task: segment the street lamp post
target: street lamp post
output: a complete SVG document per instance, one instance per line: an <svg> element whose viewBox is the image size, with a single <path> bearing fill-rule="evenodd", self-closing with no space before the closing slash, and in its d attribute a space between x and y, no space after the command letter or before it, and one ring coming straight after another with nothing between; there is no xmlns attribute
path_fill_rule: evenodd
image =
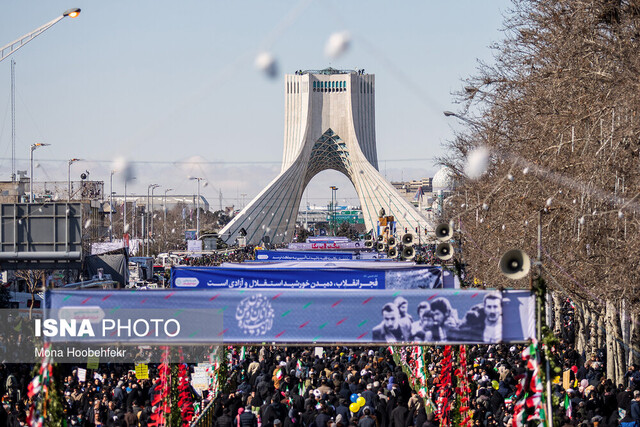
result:
<svg viewBox="0 0 640 427"><path fill-rule="evenodd" d="M197 180L197 221L196 236L196 240L198 240L200 236L200 214L199 210L200 204L200 181L204 178L196 177L192 177L189 179L193 180Z"/></svg>
<svg viewBox="0 0 640 427"><path fill-rule="evenodd" d="M113 175L115 171L111 169L110 176L110 206L109 219L110 223L109 232L109 237L111 243L113 240Z"/></svg>
<svg viewBox="0 0 640 427"><path fill-rule="evenodd" d="M0 48L0 62L25 45L39 35L54 25L65 17L76 18L80 13L81 9L77 8L66 10L61 16L60 16L31 32L26 34L18 39Z"/></svg>
<svg viewBox="0 0 640 427"><path fill-rule="evenodd" d="M123 237L124 239L124 235L127 231L127 182L125 178L124 187L124 196L123 217Z"/></svg>
<svg viewBox="0 0 640 427"><path fill-rule="evenodd" d="M51 144L45 143L35 143L30 146L30 170L31 174L30 179L30 202L33 203L34 201L34 172L33 157L33 153L36 149L40 147L48 146Z"/></svg>
<svg viewBox="0 0 640 427"><path fill-rule="evenodd" d="M159 187L161 186L156 184L152 186L151 191L151 201L150 222L150 226L151 228L150 235L152 241L154 238L154 190Z"/></svg>
<svg viewBox="0 0 640 427"><path fill-rule="evenodd" d="M68 202L72 201L71 200L72 187L71 186L71 178L70 169L72 164L81 160L77 158L73 158L68 161Z"/></svg>
<svg viewBox="0 0 640 427"><path fill-rule="evenodd" d="M334 186L329 187L332 191L332 200L331 204L332 210L331 220L333 224L333 234L335 237L336 233L336 213L335 204L337 201L337 193L338 187Z"/></svg>
<svg viewBox="0 0 640 427"><path fill-rule="evenodd" d="M166 215L167 211L166 200L167 192L174 190L170 188L169 189L165 189L163 203L163 229L164 227L163 234L166 241Z"/></svg>
<svg viewBox="0 0 640 427"><path fill-rule="evenodd" d="M149 251L149 242L148 221L145 221L143 225L144 240L143 240L146 244L146 254L148 257ZM143 215L143 221L149 209L150 205L150 191L158 186L157 184L149 184L148 186L147 197L147 202L145 208L145 215Z"/></svg>

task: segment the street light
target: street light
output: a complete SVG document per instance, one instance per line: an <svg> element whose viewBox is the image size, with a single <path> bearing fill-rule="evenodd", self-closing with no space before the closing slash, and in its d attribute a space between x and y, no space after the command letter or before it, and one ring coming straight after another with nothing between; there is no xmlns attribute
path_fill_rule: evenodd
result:
<svg viewBox="0 0 640 427"><path fill-rule="evenodd" d="M83 160L78 158L73 158L68 161L68 202L72 201L71 200L71 195L72 189L71 184L70 171L71 165L76 162Z"/></svg>
<svg viewBox="0 0 640 427"><path fill-rule="evenodd" d="M0 62L25 45L39 35L54 25L65 17L76 18L80 13L81 9L77 8L73 8L66 11L60 16L14 41L6 45L0 49Z"/></svg>
<svg viewBox="0 0 640 427"><path fill-rule="evenodd" d="M172 191L174 190L171 188L168 189L165 189L163 203L163 229L164 227L163 233L166 240L166 215L167 211L166 200L167 192Z"/></svg>
<svg viewBox="0 0 640 427"><path fill-rule="evenodd" d="M337 193L338 187L334 186L329 186L332 191L332 196L331 207L332 213L333 233L334 237L336 234L336 215L335 202L337 202Z"/></svg>
<svg viewBox="0 0 640 427"><path fill-rule="evenodd" d="M150 236L153 241L154 231L154 190L161 186L156 184L156 185L152 186L151 191L151 202L150 221L151 229Z"/></svg>
<svg viewBox="0 0 640 427"><path fill-rule="evenodd" d="M110 223L109 232L109 241L112 242L113 240L113 193L113 174L116 172L113 170L111 170L110 175L110 206L109 219Z"/></svg>
<svg viewBox="0 0 640 427"><path fill-rule="evenodd" d="M200 181L204 179L203 178L197 177L191 177L188 179L193 180L197 180L198 184L197 185L197 221L196 236L196 240L199 240L200 234L200 218L199 220L200 214L199 210L200 204Z"/></svg>
<svg viewBox="0 0 640 427"><path fill-rule="evenodd" d="M33 157L33 151L40 147L48 146L51 144L45 143L36 143L31 145L30 150L30 170L31 174L30 179L30 202L33 203L34 201L34 178Z"/></svg>
<svg viewBox="0 0 640 427"><path fill-rule="evenodd" d="M149 235L148 228L149 230L148 221L144 221L144 219L146 215L145 215L141 218L143 218L143 229L146 229L144 233L145 237L144 241L146 242L146 254L148 257L149 253ZM149 184L148 187L147 197L147 201L145 210L148 212L150 205L150 191L151 191L159 186L158 184Z"/></svg>

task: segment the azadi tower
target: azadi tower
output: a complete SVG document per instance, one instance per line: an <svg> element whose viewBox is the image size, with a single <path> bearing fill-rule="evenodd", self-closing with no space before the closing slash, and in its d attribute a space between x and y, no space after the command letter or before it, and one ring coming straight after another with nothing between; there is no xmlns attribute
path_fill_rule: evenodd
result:
<svg viewBox="0 0 640 427"><path fill-rule="evenodd" d="M291 241L295 231L295 223L304 189L315 175L327 169L334 169L346 175L354 186L359 197L367 230L377 229L378 216L381 209L395 217L397 234L402 235L405 227L415 234L416 227L422 235L427 228L431 235L434 227L388 183L378 170L375 130L375 76L356 70L345 71L329 68L318 71L298 71L293 75L285 75L285 127L283 159L281 172L219 233L228 244L246 233L246 243L254 244L264 241L278 243Z"/></svg>

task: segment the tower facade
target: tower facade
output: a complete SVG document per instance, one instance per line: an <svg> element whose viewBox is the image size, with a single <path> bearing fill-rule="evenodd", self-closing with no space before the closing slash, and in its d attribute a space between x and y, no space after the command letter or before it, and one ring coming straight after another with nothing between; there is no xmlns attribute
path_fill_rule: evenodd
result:
<svg viewBox="0 0 640 427"><path fill-rule="evenodd" d="M395 217L398 231L407 229L414 233L416 229L422 234L433 231L433 226L409 203L402 198L393 187L378 171L375 130L375 76L359 71L345 71L329 68L317 71L301 71L285 76L285 126L283 159L281 172L219 233L224 240L230 243L245 233L247 243L258 243L266 238L272 243L291 241L295 228L295 223L304 189L315 175L327 169L334 169L346 175L354 186L359 197L367 230L376 228L380 209Z"/></svg>

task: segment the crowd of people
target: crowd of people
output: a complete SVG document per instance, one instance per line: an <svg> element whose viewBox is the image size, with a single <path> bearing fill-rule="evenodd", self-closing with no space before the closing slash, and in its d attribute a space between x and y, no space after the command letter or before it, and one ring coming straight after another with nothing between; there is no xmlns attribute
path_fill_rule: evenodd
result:
<svg viewBox="0 0 640 427"><path fill-rule="evenodd" d="M441 387L455 388L456 384L443 385L436 382L442 367L443 347L432 347L426 354L428 400L421 397L411 386L406 371L386 347L325 347L318 353L317 348L287 347L251 347L242 361L236 347L230 354L228 376L217 393L191 391L198 407L212 411L216 427L427 427L440 425L436 409L428 404L436 401ZM60 365L60 380L57 385L68 425L87 426L148 426L157 407L152 405L160 383L157 366L150 366L149 379L138 380L130 365L104 365L80 382L77 366ZM553 385L556 421L562 426L640 426L640 370L632 365L625 376L625 384L616 384L606 378L602 352L597 352L584 358L563 340L553 351L555 363L570 372L570 387L565 390L561 383ZM467 346L468 369L466 373L471 389L468 413L476 426L512 426L516 401L518 377L527 369L519 347L494 344ZM28 384L32 377L31 366L24 364L4 365L0 366L0 391L3 405L0 409L0 426L24 426L32 400L28 395ZM355 396L364 398L364 404L354 412L349 408ZM571 403L569 409L563 404L567 400Z"/></svg>
<svg viewBox="0 0 640 427"><path fill-rule="evenodd" d="M453 377L450 385L437 382L442 372L446 349L442 346L431 346L425 354L426 396L412 386L408 371L392 347L249 347L246 353L235 347L230 350L228 362L229 372L217 390L190 391L199 413L205 411L212 416L216 427L425 427L451 425L442 422L437 402L443 388L453 397L459 378ZM640 427L640 368L629 365L623 383L615 384L606 374L604 349L588 354L580 354L574 349L573 308L568 301L562 308L563 330L558 332L559 343L552 348L553 364L565 372L552 385L555 425L587 427L631 426ZM160 389L160 374L157 365L149 365L149 379L138 379L131 364L101 364L99 369L80 374L80 366L59 365L56 384L67 425L80 426L149 426L158 408L153 402ZM463 372L470 387L469 398L465 411L474 426L515 426L516 405L520 398L519 379L528 368L520 346L492 343L466 346L467 372ZM447 332L464 330L463 318L455 328L445 329L447 308L436 299L417 307L418 318L404 322L403 301L399 296L377 331L391 344L412 337L428 340ZM0 364L0 426L26 426L28 412L34 401L29 392L29 384L33 377L33 364ZM228 253L181 259L184 265L218 265L224 262L239 262L253 258L253 247ZM22 334L18 319L13 319L7 335L0 336L0 347L11 350L11 343L20 341ZM478 340L491 342L491 322L485 322ZM489 297L480 308L488 320L493 300ZM433 248L425 247L419 251L422 262L433 256ZM353 408L354 397L363 399L363 404ZM459 402L452 411L460 410Z"/></svg>

